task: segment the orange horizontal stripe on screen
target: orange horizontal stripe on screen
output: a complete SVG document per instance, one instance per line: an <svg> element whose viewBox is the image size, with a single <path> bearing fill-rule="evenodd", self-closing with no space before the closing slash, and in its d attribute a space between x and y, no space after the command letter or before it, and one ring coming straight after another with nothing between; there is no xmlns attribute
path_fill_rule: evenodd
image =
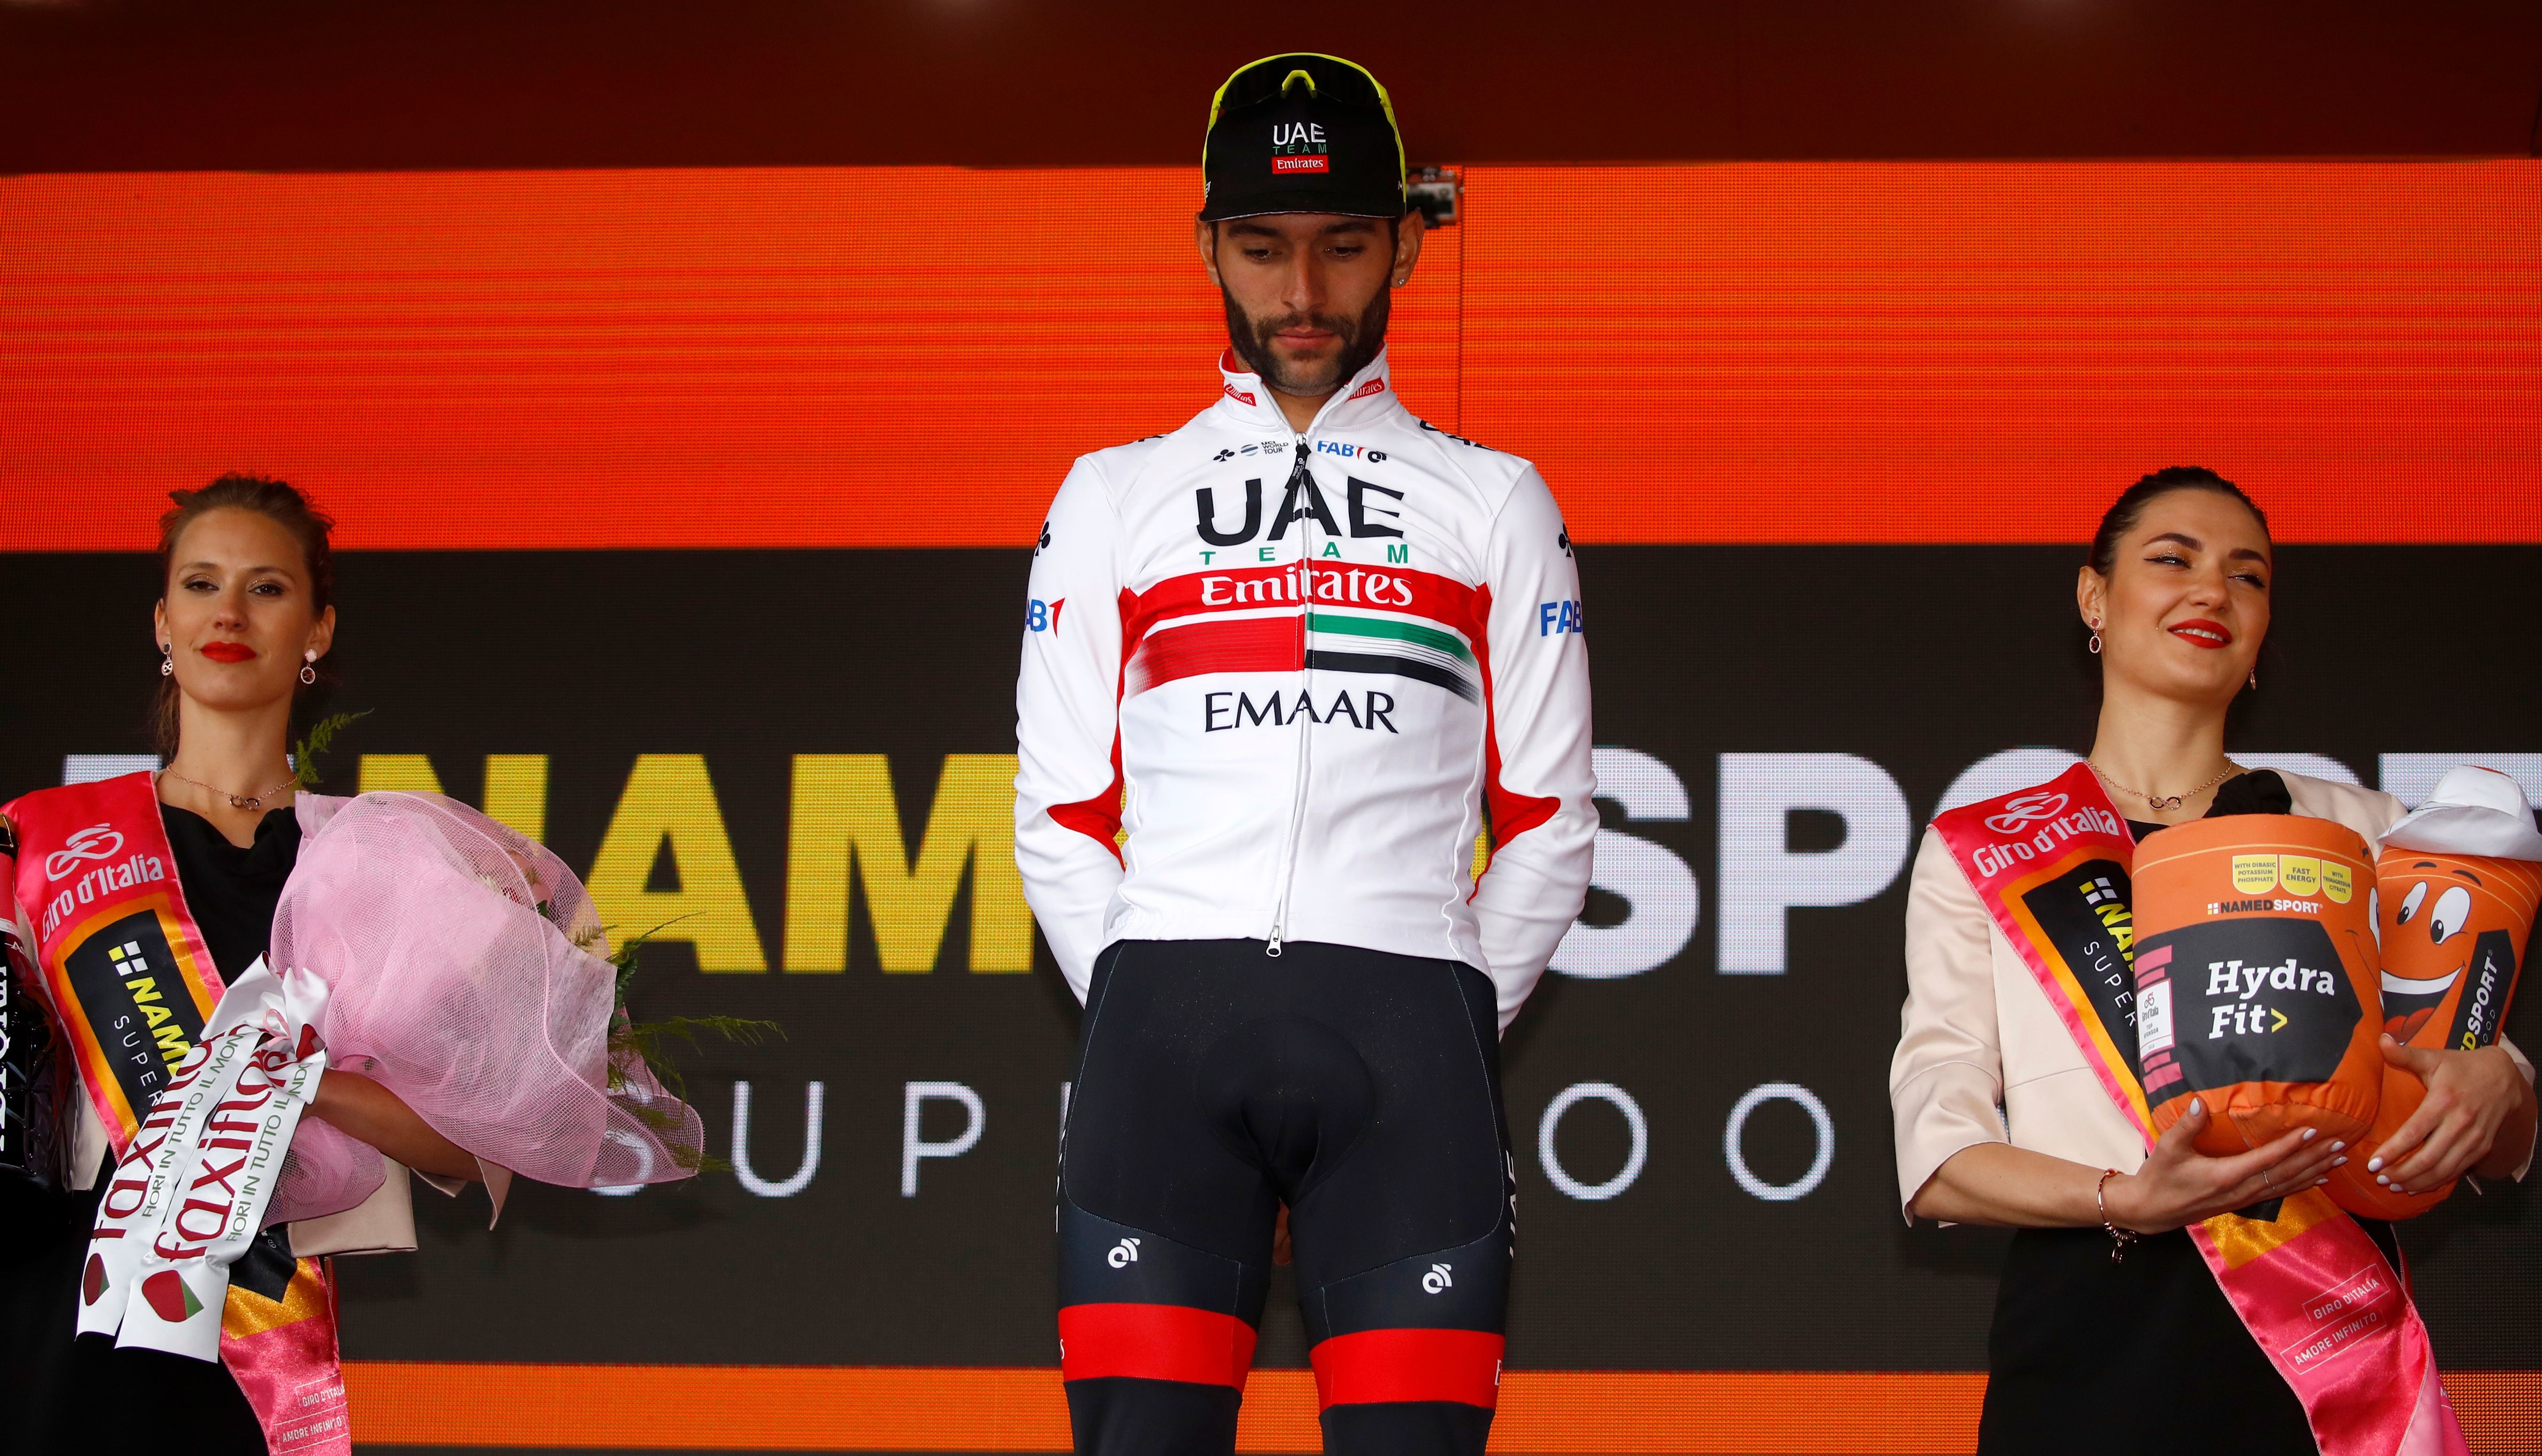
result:
<svg viewBox="0 0 2542 1456"><path fill-rule="evenodd" d="M507 1446L608 1449L791 1449L1047 1452L1069 1449L1067 1411L1059 1372L1053 1369L352 1363L344 1367L355 1441L367 1445ZM1970 1373L1515 1371L1504 1374L1491 1447L1519 1453L1938 1453L1973 1450L1983 1376ZM1252 1453L1320 1451L1316 1388L1308 1370L1254 1370L1245 1391L1237 1446Z"/></svg>
<svg viewBox="0 0 2542 1456"><path fill-rule="evenodd" d="M360 175L51 175L1 179L0 549L139 548L165 490L238 468L291 476L342 516L346 547L1023 546L1070 461L1084 451L1172 428L1215 397L1222 324L1188 234L1197 179L1187 170L999 172L850 169ZM1583 543L2079 542L2116 488L2153 467L2205 463L2249 485L2289 542L2542 542L2542 159L2471 163L1913 163L1470 169L1463 222L1437 235L1393 321L1398 392L1418 414L1542 465Z"/></svg>
<svg viewBox="0 0 2542 1456"><path fill-rule="evenodd" d="M581 1449L789 1449L1051 1452L1069 1449L1067 1411L1058 1371L1046 1368L823 1367L484 1364L348 1361L344 1369L355 1439L367 1446L501 1446ZM1985 1377L1976 1372L1660 1372L1507 1371L1490 1447L1504 1453L1844 1453L1848 1456L1936 1456L1973 1451ZM2444 1380L2476 1450L2542 1450L2542 1371L2454 1372ZM1255 1370L1245 1393L1237 1446L1252 1453L1320 1450L1314 1384L1308 1370Z"/></svg>

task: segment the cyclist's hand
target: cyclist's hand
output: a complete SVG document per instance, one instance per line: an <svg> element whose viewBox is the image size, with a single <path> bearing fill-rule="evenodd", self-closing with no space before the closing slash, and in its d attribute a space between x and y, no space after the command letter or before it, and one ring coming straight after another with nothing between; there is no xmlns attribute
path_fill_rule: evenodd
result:
<svg viewBox="0 0 2542 1456"><path fill-rule="evenodd" d="M2321 1184L2331 1168L2345 1162L2345 1142L2316 1136L2317 1129L2294 1129L2253 1151L2222 1157L2202 1154L2192 1144L2211 1119L2201 1099L2193 1099L2189 1112L2158 1139L2153 1150L2135 1173L2108 1179L2103 1198L2112 1223L2142 1233L2163 1232Z"/></svg>

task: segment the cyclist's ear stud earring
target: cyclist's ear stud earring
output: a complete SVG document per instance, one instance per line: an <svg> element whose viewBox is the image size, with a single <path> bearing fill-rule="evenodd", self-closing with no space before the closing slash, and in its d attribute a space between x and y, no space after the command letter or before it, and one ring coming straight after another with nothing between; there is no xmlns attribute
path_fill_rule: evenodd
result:
<svg viewBox="0 0 2542 1456"><path fill-rule="evenodd" d="M2091 633L2087 643L2087 650L2094 655L2099 655L2103 650L2103 644L2099 629L2099 624L2096 619L2091 625Z"/></svg>
<svg viewBox="0 0 2542 1456"><path fill-rule="evenodd" d="M316 655L314 651L305 653L304 664L298 675L299 681L305 686L314 685L317 679L314 667Z"/></svg>
<svg viewBox="0 0 2542 1456"><path fill-rule="evenodd" d="M163 647L163 659L160 669L160 675L164 678L174 676L172 648Z"/></svg>

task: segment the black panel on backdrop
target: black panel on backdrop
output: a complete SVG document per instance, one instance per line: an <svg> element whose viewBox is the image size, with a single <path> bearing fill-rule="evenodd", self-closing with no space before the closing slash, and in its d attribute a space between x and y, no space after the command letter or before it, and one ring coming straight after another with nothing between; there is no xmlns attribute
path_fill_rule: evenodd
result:
<svg viewBox="0 0 2542 1456"><path fill-rule="evenodd" d="M423 1254L344 1262L344 1342L352 1358L918 1364L1052 1363L1051 1168L1077 1010L1042 953L1022 975L1010 881L962 857L965 834L994 849L994 756L1012 754L1012 685L1027 560L1024 551L357 554L342 559L338 708L372 709L326 767L333 790L428 768L451 794L527 816L578 870L609 854L627 914L740 889L650 954L635 994L644 1015L719 1010L783 1022L783 1043L705 1050L688 1062L714 1152L728 1155L739 1081L749 1085L751 1190L731 1173L622 1198L524 1186L490 1233L481 1201L417 1193ZM1504 1048L1522 1193L1509 1358L1521 1368L1980 1368L2000 1237L1979 1229L1906 1229L1898 1216L1885 1077L1904 986L1900 923L1912 835L1964 769L2002 749L2088 742L2092 679L2070 604L2074 548L1583 548L1608 831L1589 920ZM2291 547L2282 552L2276 632L2234 731L2237 750L2324 755L2375 783L2384 754L2542 751L2521 684L2542 680L2542 650L2498 625L2525 619L2542 548ZM59 781L66 755L146 752L151 566L138 556L0 556L19 651L0 681L0 795ZM2492 1188L2406 1228L2422 1301L2448 1368L2536 1368L2542 1353L2542 1209L2523 1190ZM1304 1347L1281 1287L1261 1362L1301 1364ZM811 1084L819 1083L822 1138L805 1159ZM2508 1029L2542 1043L2530 995Z"/></svg>

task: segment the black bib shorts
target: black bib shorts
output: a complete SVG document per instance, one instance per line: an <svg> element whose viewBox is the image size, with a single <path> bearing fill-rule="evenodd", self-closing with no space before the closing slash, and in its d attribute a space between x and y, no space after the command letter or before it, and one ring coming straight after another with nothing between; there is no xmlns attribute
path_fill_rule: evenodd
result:
<svg viewBox="0 0 2542 1456"><path fill-rule="evenodd" d="M1078 1452L1111 1456L1234 1452L1237 1413L1268 1289L1276 1211L1286 1204L1327 1452L1481 1453L1496 1404L1513 1235L1514 1173L1500 1092L1493 984L1469 965L1291 941L1273 958L1260 940L1117 942L1095 965L1063 1139L1057 1213L1062 1362Z"/></svg>

